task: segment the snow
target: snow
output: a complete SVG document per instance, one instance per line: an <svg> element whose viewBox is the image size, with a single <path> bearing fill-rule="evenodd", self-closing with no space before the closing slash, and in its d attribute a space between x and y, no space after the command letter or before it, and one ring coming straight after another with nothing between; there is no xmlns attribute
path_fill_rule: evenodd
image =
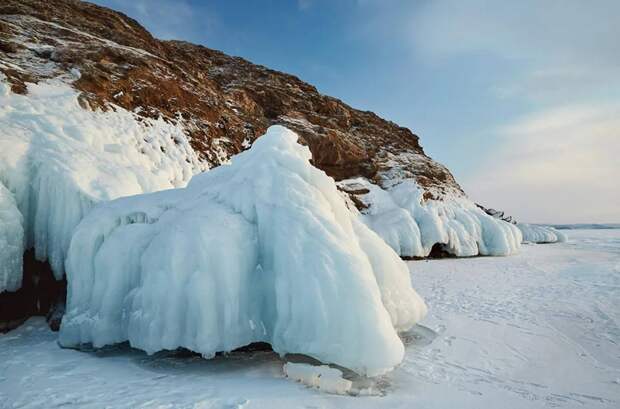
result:
<svg viewBox="0 0 620 409"><path fill-rule="evenodd" d="M567 241L566 235L552 227L540 225L522 223L518 223L517 226L522 232L524 242L537 243L548 243L563 242Z"/></svg>
<svg viewBox="0 0 620 409"><path fill-rule="evenodd" d="M585 230L571 234L569 242L550 245L525 245L522 254L509 258L454 260L444 260L410 264L416 275L416 285L431 307L429 316L422 323L438 334L431 348L422 348L407 356L402 367L430 395L447 389L442 384L447 382L454 391L450 399L455 402L464 399L458 407L513 407L614 408L620 405L620 357L617 352L620 339L620 312L616 304L620 296L620 231L601 232Z"/></svg>
<svg viewBox="0 0 620 409"><path fill-rule="evenodd" d="M411 179L404 180L388 188L384 189L363 178L356 178L342 181L338 184L344 191L365 192L357 196L367 207L362 213L362 220L381 237L399 254L404 257L427 257L436 243L442 244L442 249L458 257L465 257L479 255L504 256L518 252L522 238L520 230L514 225L492 217L486 214L467 198L454 196L439 200L423 200L424 191Z"/></svg>
<svg viewBox="0 0 620 409"><path fill-rule="evenodd" d="M17 208L15 201L12 195L0 181L0 293L4 291L15 291L21 287L22 275L22 256L24 249L24 238L21 214Z"/></svg>
<svg viewBox="0 0 620 409"><path fill-rule="evenodd" d="M68 306L61 325L60 342L67 347L90 343L97 347L125 341L149 353L183 347L211 358L217 351L228 351L255 342L268 342L276 352L303 354L371 376L385 373L401 362L405 350L396 332L410 328L426 314L426 305L412 288L406 264L383 241L348 210L332 178L311 165L309 148L297 144L297 135L282 126L273 126L248 150L234 157L231 163L194 177L187 188L123 198L99 205L76 227L67 258Z"/></svg>
<svg viewBox="0 0 620 409"><path fill-rule="evenodd" d="M408 262L416 285L431 307L428 316L417 326L405 333L406 357L396 370L371 382L380 395L364 396L341 396L328 394L286 379L281 358L272 352L235 352L210 359L164 351L151 356L123 344L92 352L58 348L57 333L50 332L43 318L33 318L19 328L0 336L0 407L37 408L41 407L120 408L158 407L165 408L263 408L280 409L296 407L336 409L397 408L605 408L614 409L620 406L620 358L618 354L620 312L616 306L620 295L620 230L580 230L571 232L568 242L549 245L524 245L521 252L513 257L454 259Z"/></svg>
<svg viewBox="0 0 620 409"><path fill-rule="evenodd" d="M79 105L77 92L67 83L73 79L68 77L28 85L28 94L24 96L11 92L7 83L0 77L0 181L13 197L22 216L26 248L34 248L38 260L48 259L57 279L63 278L65 258L73 229L96 203L123 196L183 186L187 183L193 174L203 169L183 132L183 127L161 120L139 119L133 114L119 107L113 107L107 112L86 110Z"/></svg>

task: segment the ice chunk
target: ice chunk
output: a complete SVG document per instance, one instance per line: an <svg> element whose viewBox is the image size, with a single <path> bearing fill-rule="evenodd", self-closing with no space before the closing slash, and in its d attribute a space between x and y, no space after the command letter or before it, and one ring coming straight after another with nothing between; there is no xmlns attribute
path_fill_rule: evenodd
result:
<svg viewBox="0 0 620 409"><path fill-rule="evenodd" d="M352 385L352 381L343 378L343 374L341 370L324 365L317 366L308 364L286 362L283 367L283 371L287 377L310 387L316 388L324 392L343 395L348 393L351 389Z"/></svg>
<svg viewBox="0 0 620 409"><path fill-rule="evenodd" d="M424 257L429 255L433 247L438 244L448 253L461 257L480 255L489 255L500 256L512 254L518 251L522 239L520 230L516 226L488 215L465 197L449 197L442 200L423 200L423 192L413 180L405 180L385 189L363 178L357 178L339 182L340 187L346 192L354 192L365 207L361 212L361 219L381 237L399 254L404 257Z"/></svg>
<svg viewBox="0 0 620 409"><path fill-rule="evenodd" d="M258 341L267 342L280 354L299 353L352 369L360 374L375 375L388 371L403 359L404 348L395 330L406 329L423 317L427 308L411 286L407 265L375 234L363 224L347 208L332 179L310 164L310 150L296 143L297 136L286 128L273 126L246 151L234 157L231 163L194 177L186 188L124 198L99 205L76 227L67 258L68 308L61 327L60 342L67 347L90 342L96 347L126 340L149 353L182 347L210 356Z"/></svg>
<svg viewBox="0 0 620 409"><path fill-rule="evenodd" d="M22 257L24 250L24 236L22 224L22 216L18 209L12 194L3 184L0 179L0 293L4 291L15 291L21 287L22 277Z"/></svg>
<svg viewBox="0 0 620 409"><path fill-rule="evenodd" d="M537 243L548 243L565 242L567 239L566 235L552 227L548 226L530 224L522 223L518 223L517 226L522 233L524 242Z"/></svg>

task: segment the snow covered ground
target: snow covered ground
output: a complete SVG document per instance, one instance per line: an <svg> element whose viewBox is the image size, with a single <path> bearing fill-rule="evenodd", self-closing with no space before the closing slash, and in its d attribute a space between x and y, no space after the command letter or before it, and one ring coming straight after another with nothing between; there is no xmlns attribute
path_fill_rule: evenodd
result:
<svg viewBox="0 0 620 409"><path fill-rule="evenodd" d="M340 396L321 393L285 378L282 369L283 361L271 352L240 352L207 360L194 356L162 353L152 356L121 346L97 352L81 352L58 348L56 334L49 331L41 318L32 319L23 326L0 337L0 408L78 407L167 408L474 408L619 408L620 401L620 230L581 230L570 232L568 243L523 246L521 254L515 256L409 262L416 287L429 304L429 314L422 324L405 336L407 347L405 362L393 372L372 382L374 396Z"/></svg>

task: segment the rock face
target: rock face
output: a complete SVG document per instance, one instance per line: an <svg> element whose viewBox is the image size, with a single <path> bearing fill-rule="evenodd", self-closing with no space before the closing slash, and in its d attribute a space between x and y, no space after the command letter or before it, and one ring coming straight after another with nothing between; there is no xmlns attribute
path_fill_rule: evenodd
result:
<svg viewBox="0 0 620 409"><path fill-rule="evenodd" d="M32 0L4 0L0 6L0 71L5 74L15 93L26 93L26 83L79 72L79 77L72 85L81 92L84 107L110 109L110 104L118 105L143 117L162 117L185 125L193 147L210 167L219 165L248 146L272 124L282 124L298 133L312 151L314 164L337 180L360 176L380 182L385 173L397 170L401 175L414 178L419 185L428 189L429 197L439 197L446 192L461 194L461 189L448 170L425 155L417 136L407 129L382 119L373 113L356 110L337 99L320 94L315 88L293 76L272 70L214 50L180 41L161 41L154 38L134 20L120 13L88 3L71 0L54 0L43 2Z"/></svg>

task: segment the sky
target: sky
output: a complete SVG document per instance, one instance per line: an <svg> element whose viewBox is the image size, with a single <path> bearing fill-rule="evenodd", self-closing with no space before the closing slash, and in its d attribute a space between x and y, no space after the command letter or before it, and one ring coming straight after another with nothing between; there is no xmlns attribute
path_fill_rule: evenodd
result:
<svg viewBox="0 0 620 409"><path fill-rule="evenodd" d="M411 130L418 135L427 154L448 167L473 201L501 210L522 221L546 223L620 222L620 39L620 0L522 0L518 1L484 0L266 0L262 1L190 0L95 0L97 4L111 7L136 19L160 39L180 39L204 45L294 75L316 86L322 93L337 97L357 109L370 110Z"/></svg>

